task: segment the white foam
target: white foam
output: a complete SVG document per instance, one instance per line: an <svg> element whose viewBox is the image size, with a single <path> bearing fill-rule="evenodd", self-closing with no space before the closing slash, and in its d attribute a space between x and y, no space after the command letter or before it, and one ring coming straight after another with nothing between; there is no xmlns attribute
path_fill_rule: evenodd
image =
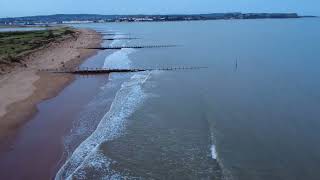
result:
<svg viewBox="0 0 320 180"><path fill-rule="evenodd" d="M106 57L103 67L104 68L130 68L132 62L131 61L129 58L129 54L130 54L136 51L136 50L130 48L126 48L117 51Z"/></svg>
<svg viewBox="0 0 320 180"><path fill-rule="evenodd" d="M114 88L120 88L121 83L128 79L128 76L117 74L112 74L109 76L109 80L107 84L101 87L101 92L97 95L96 99L93 99L87 106L85 110L81 114L78 120L74 122L73 127L69 135L64 138L65 151L69 156L72 152L72 149L74 149L73 145L77 138L82 137L87 137L95 130L95 126L90 126L90 124L95 117L95 110L99 108L99 106L103 106L107 101L112 101L112 99L107 99L105 94L110 92ZM131 62L128 55L135 51L128 49L117 51L110 55L105 58L105 63L104 68L127 68L130 66ZM126 41L121 40L117 40L112 42L113 45L118 44L125 45ZM124 35L116 35L115 38L122 38Z"/></svg>
<svg viewBox="0 0 320 180"><path fill-rule="evenodd" d="M111 55L107 56L104 63L103 68L130 68L131 62L131 61L129 58L129 54L130 54L136 51L135 50L131 48L126 48L119 50L112 53ZM123 40L113 40L110 46L125 46L125 45L127 41ZM114 38L123 38L126 36L122 35L115 35Z"/></svg>
<svg viewBox="0 0 320 180"><path fill-rule="evenodd" d="M217 154L215 145L213 144L210 149L211 149L211 157L216 160L217 158Z"/></svg>
<svg viewBox="0 0 320 180"><path fill-rule="evenodd" d="M91 155L86 161L86 168L92 168L100 175L96 174L93 175L97 176L102 176L98 178L100 179L113 180L124 179L122 178L126 175L121 175L121 174L111 169L110 167L112 163L115 163L115 161L114 161L103 154L104 153L99 150L99 146L92 151ZM87 172L82 168L78 168L76 173L66 179L89 179Z"/></svg>
<svg viewBox="0 0 320 180"><path fill-rule="evenodd" d="M80 176L78 175L85 176L83 169L87 167L100 168L99 163L93 163L98 161L95 158L97 155L99 145L104 142L108 141L113 140L118 137L124 132L126 125L127 118L142 104L144 99L145 99L146 95L142 89L142 86L150 76L150 72L140 72L132 76L130 80L122 84L121 89L118 91L109 111L105 115L102 119L97 128L84 142L80 144L78 148L74 151L72 155L62 167L56 175L56 179L65 179L72 178L74 174L78 177ZM101 163L101 157L99 161Z"/></svg>
<svg viewBox="0 0 320 180"><path fill-rule="evenodd" d="M72 177L76 177L78 179L85 179L86 175L86 171L82 170L85 168L93 168L102 172L107 172L108 176L106 179L119 179L121 176L117 173L112 171L109 166L112 160L105 156L98 150L101 143L112 140L120 136L124 132L127 119L143 101L147 95L142 91L142 86L148 79L151 73L143 72L134 74L128 81L126 81L122 84L120 90L117 92L109 110L102 119L94 132L84 141L79 145L58 172L55 179L72 179ZM130 68L131 64L131 60L129 59L129 55L137 50L128 48L119 50L106 57L103 68ZM118 74L113 74L109 76L109 81L123 82L123 78L128 77L125 75L118 77ZM120 40L116 40L111 43L111 46L121 46L125 45L126 41ZM124 35L116 35L115 38L122 38ZM101 90L107 90L106 87L102 87ZM90 118L86 120L90 123Z"/></svg>
<svg viewBox="0 0 320 180"><path fill-rule="evenodd" d="M108 107L107 104L111 104L117 91L120 87L122 83L125 79L123 77L122 79L118 78L117 80L109 80L108 83L100 87L100 91L84 108L80 113L76 121L73 121L73 125L71 130L69 134L64 137L64 145L65 151L69 157L77 146L74 146L82 141L79 142L79 139L85 138L91 135L95 130L101 119L100 114L102 110L106 107Z"/></svg>
<svg viewBox="0 0 320 180"><path fill-rule="evenodd" d="M211 121L208 121L208 124L210 128L210 136L211 144L210 142L211 146L210 148L211 154L212 159L217 160L218 156L216 149L216 142L214 136L215 138L214 134L214 130L213 125Z"/></svg>
<svg viewBox="0 0 320 180"><path fill-rule="evenodd" d="M124 40L120 40L120 39L117 40L118 37L119 38L125 38L125 36L123 35L116 35L112 38L115 38L116 40L114 40L111 42L110 46L119 46L124 45Z"/></svg>

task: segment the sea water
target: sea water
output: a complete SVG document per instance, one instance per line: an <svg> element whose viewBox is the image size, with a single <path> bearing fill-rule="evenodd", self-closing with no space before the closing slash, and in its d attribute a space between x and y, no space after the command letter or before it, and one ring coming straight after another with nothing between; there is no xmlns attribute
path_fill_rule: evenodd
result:
<svg viewBox="0 0 320 180"><path fill-rule="evenodd" d="M93 24L79 25L102 31L112 30L122 34L128 32L130 37L142 38L135 40L116 40L113 45L142 45L173 44L180 45L172 48L150 49L125 49L112 51L105 59L104 68L124 68L198 66L206 66L208 69L177 71L157 71L122 74L111 74L109 81L101 88L101 92L92 103L95 104L105 100L103 95L114 92L111 103L102 119L86 118L83 130L90 126L91 121L98 122L79 146L75 148L57 174L55 179L222 179L319 179L318 167L320 160L319 152L320 106L319 62L320 48L317 44L320 40L320 22L318 18L301 19L262 20L234 20L175 22Z"/></svg>

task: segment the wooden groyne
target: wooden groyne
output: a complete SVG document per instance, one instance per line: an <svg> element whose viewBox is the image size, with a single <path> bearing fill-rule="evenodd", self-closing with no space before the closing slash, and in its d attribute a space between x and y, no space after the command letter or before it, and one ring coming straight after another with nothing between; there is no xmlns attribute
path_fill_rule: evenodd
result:
<svg viewBox="0 0 320 180"><path fill-rule="evenodd" d="M123 33L100 33L103 35L110 36L123 35L129 35L131 34Z"/></svg>
<svg viewBox="0 0 320 180"><path fill-rule="evenodd" d="M101 40L111 40L109 41L118 40L132 40L141 39L139 38L105 38Z"/></svg>
<svg viewBox="0 0 320 180"><path fill-rule="evenodd" d="M129 35L131 34L123 33L98 33L104 36L110 36L123 35ZM97 35L95 34L87 34L89 33L85 34L86 35Z"/></svg>
<svg viewBox="0 0 320 180"><path fill-rule="evenodd" d="M140 45L142 46L139 45L135 46L116 46L100 47L95 47L83 48L85 49L89 49L104 50L110 49L111 50L119 49L130 48L136 49L149 48L164 48L175 47L178 45Z"/></svg>
<svg viewBox="0 0 320 180"><path fill-rule="evenodd" d="M71 69L42 69L38 71L42 72L59 73L66 73L84 75L104 74L115 73L127 73L134 72L153 71L167 71L186 70L193 70L206 68L208 67L170 67L168 68L140 68L120 69L114 68L116 69L98 68L91 68Z"/></svg>

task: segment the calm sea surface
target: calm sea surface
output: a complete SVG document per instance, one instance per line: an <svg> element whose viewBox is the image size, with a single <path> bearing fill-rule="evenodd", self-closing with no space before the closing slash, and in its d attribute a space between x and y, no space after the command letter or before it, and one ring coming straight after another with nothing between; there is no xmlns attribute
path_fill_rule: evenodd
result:
<svg viewBox="0 0 320 180"><path fill-rule="evenodd" d="M320 179L320 149L320 69L320 19L313 19L200 21L192 22L90 24L77 26L90 28L103 32L129 33L129 35L116 35L116 37L137 37L142 39L134 40L116 40L109 45L144 45L175 44L179 47L154 49L124 49L107 53L99 56L103 63L90 62L90 66L110 68L192 66L207 66L207 69L178 71L158 71L123 74L113 74L102 84L96 96L80 114L70 133L64 140L66 150L69 154L68 159L56 175L56 179L72 178L81 179L217 179L223 178L228 179L253 180L288 179ZM90 116L90 108L96 111L100 109L105 113L101 116ZM99 106L107 99L112 99L112 104L104 109ZM76 143L79 138L85 140L81 143Z"/></svg>

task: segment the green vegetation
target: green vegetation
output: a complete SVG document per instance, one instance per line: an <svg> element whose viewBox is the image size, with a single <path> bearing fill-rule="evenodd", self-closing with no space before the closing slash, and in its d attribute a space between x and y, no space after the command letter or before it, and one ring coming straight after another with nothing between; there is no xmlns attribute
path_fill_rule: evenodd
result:
<svg viewBox="0 0 320 180"><path fill-rule="evenodd" d="M31 51L51 42L58 40L58 39L68 35L74 36L74 32L72 29L65 27L59 28L46 30L36 31L13 32L4 32L0 33L0 64L9 64L13 62L20 62L20 58L19 58L22 53Z"/></svg>

